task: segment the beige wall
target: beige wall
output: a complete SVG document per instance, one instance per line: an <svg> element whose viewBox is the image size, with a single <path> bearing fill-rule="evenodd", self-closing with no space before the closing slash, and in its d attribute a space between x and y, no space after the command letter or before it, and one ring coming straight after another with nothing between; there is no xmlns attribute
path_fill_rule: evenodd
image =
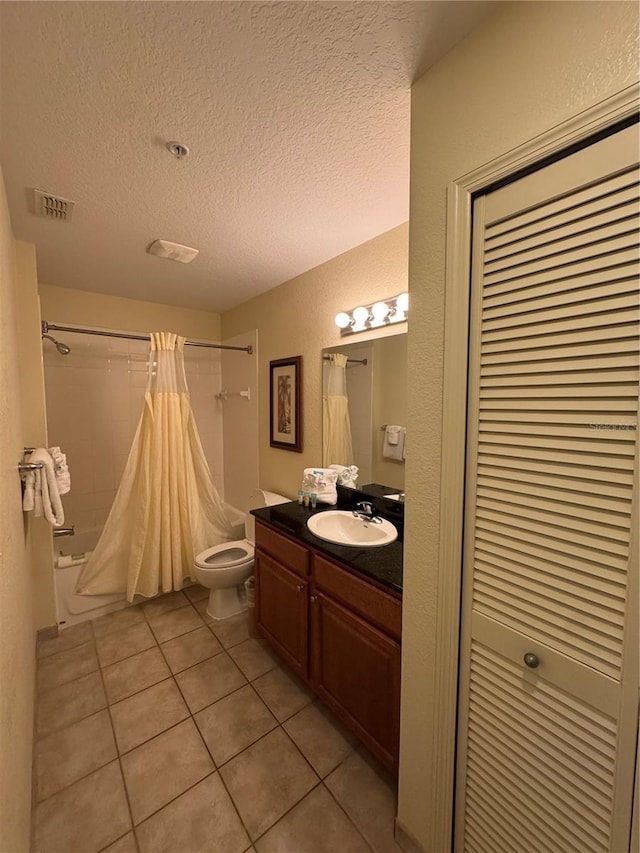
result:
<svg viewBox="0 0 640 853"><path fill-rule="evenodd" d="M43 366L41 343L40 316L35 246L16 240L15 251L17 276L20 283L16 293L19 331L18 348L24 447L48 447ZM34 580L33 593L34 623L36 630L56 624L53 571L53 554L51 526L44 518L36 518L30 514L24 516L25 526Z"/></svg>
<svg viewBox="0 0 640 853"><path fill-rule="evenodd" d="M407 276L408 228L406 223L224 314L221 320L224 339L257 328L259 339L258 375L260 392L259 407L259 460L260 486L293 498L299 488L304 468L321 464L322 455L321 358L323 348L340 344L340 332L332 320L339 311L396 295L406 290ZM303 450L301 454L269 447L269 363L272 359L303 355Z"/></svg>
<svg viewBox="0 0 640 853"><path fill-rule="evenodd" d="M187 337L218 341L220 337L220 314L143 301L40 284L40 292L42 318L51 323L62 325L68 324L143 333L154 331L171 331Z"/></svg>
<svg viewBox="0 0 640 853"><path fill-rule="evenodd" d="M438 575L441 419L442 415L445 256L446 240L446 192L450 182L632 84L638 77L638 13L636 3L597 2L509 3L419 80L412 90L412 133L410 263L411 331L409 338L409 415L410 454L407 466L407 522L405 531L403 688L399 804L399 821L432 853L448 849L448 824L434 825L429 808L435 787L439 784L439 751L452 749L434 728L434 672Z"/></svg>
<svg viewBox="0 0 640 853"><path fill-rule="evenodd" d="M224 342L233 346L252 346L254 352L250 355L225 349L222 354L223 386L231 395L220 404L223 413L224 471L224 500L241 511L246 512L248 498L258 486L258 372L257 368L258 352L257 332L252 330ZM240 390L249 390L251 396L247 399L236 395Z"/></svg>
<svg viewBox="0 0 640 853"><path fill-rule="evenodd" d="M375 341L373 353L373 432L372 436L373 454L372 481L403 490L405 485L405 462L387 459L383 456L384 432L381 425L394 424L406 427L408 390L407 377L407 335L398 335Z"/></svg>
<svg viewBox="0 0 640 853"><path fill-rule="evenodd" d="M21 491L17 468L24 444L20 387L18 313L17 293L22 283L16 269L15 245L11 229L3 181L0 172L0 460L0 632L0 826L2 849L16 853L28 853L30 841L31 770L35 665L35 639L32 602L33 584L21 503Z"/></svg>

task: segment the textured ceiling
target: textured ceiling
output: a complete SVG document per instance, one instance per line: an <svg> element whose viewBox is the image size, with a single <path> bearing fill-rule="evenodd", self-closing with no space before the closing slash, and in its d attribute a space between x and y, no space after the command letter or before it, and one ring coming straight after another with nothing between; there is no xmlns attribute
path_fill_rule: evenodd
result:
<svg viewBox="0 0 640 853"><path fill-rule="evenodd" d="M410 83L474 27L496 4L480 2L227 2L0 2L0 152L15 236L36 244L40 280L48 284L217 311L226 310L408 220ZM35 217L28 191L34 187L74 200L77 206L69 224ZM152 257L144 251L156 237L200 248L200 255L188 266ZM192 149L188 159L177 162L165 149L168 140L179 140Z"/></svg>

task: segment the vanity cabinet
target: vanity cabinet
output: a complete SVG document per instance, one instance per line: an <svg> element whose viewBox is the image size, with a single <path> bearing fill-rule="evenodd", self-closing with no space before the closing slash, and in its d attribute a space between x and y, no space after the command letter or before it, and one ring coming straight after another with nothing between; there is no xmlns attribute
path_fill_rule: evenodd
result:
<svg viewBox="0 0 640 853"><path fill-rule="evenodd" d="M264 636L295 672L307 681L309 670L308 664L309 584L309 554L307 549L261 524L256 523L256 549L255 562L257 623Z"/></svg>
<svg viewBox="0 0 640 853"><path fill-rule="evenodd" d="M391 770L397 771L399 730L402 601L399 596L355 574L337 562L257 522L256 541L257 621L266 639L345 725Z"/></svg>

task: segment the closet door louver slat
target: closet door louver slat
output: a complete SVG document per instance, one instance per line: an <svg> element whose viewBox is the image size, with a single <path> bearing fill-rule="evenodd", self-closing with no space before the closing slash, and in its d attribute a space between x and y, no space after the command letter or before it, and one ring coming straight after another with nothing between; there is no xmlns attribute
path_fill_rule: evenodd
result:
<svg viewBox="0 0 640 853"><path fill-rule="evenodd" d="M637 682L629 649L637 640L635 607L630 610L633 529L637 524L637 454L640 323L638 275L639 213L637 147L634 128L607 139L590 172L588 148L540 171L540 187L534 174L475 201L463 616L456 842L457 853L621 853L630 814L630 799L621 800L622 776L629 782ZM522 661L527 650L539 656L540 667L529 670Z"/></svg>

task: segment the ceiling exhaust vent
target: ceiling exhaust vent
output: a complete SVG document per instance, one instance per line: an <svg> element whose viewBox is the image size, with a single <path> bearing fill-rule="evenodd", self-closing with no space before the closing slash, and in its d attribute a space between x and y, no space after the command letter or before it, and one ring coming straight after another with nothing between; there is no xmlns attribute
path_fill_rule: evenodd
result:
<svg viewBox="0 0 640 853"><path fill-rule="evenodd" d="M34 212L40 216L61 221L71 221L73 211L75 204L73 201L59 197L49 193L34 189Z"/></svg>

